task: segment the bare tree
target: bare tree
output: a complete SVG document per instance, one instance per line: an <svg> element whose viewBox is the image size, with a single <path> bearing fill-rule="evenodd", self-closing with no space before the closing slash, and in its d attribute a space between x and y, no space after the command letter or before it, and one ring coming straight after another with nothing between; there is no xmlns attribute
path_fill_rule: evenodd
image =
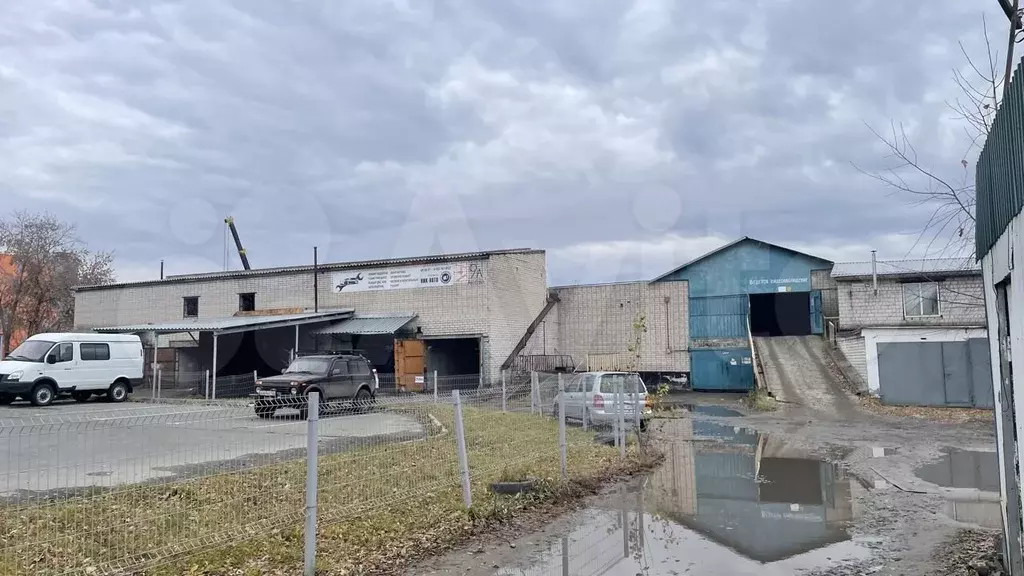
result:
<svg viewBox="0 0 1024 576"><path fill-rule="evenodd" d="M956 119L962 121L968 144L958 168L928 167L916 150L902 124L893 121L884 133L868 126L877 139L884 144L891 164L880 171L868 171L854 165L858 171L882 183L910 204L926 207L931 211L910 252L923 245L925 254L932 257L975 257L975 190L973 161L988 135L1001 101L1003 79L998 51L993 50L986 19L981 19L986 49L985 60L972 57L963 44L958 44L967 64L961 69L953 69L952 79L961 94L947 105Z"/></svg>
<svg viewBox="0 0 1024 576"><path fill-rule="evenodd" d="M113 254L105 252L91 252L79 238L74 225L67 223L48 213L36 214L22 211L0 219L0 250L11 265L0 271L0 333L3 337L4 355L10 351L12 335L23 332L28 334L72 329L74 318L74 286L109 283L115 279L112 268Z"/></svg>

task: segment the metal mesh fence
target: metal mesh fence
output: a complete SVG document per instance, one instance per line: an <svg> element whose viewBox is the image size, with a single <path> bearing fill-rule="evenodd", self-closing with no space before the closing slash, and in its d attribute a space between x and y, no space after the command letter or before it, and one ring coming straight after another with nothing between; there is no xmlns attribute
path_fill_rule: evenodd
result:
<svg viewBox="0 0 1024 576"><path fill-rule="evenodd" d="M379 395L371 403L357 406L328 397L305 419L309 400L302 396L274 399L272 414L251 398L207 400L148 399L148 403L63 403L40 409L22 403L0 408L0 576L28 574L205 574L294 572L303 562L303 520L313 518L320 524L314 532L318 566L344 573L371 561L379 568L439 542L451 542L472 529L471 518L493 515L527 504L527 499L503 496L504 486L556 487L566 480L600 477L626 465L636 454L635 442L621 451L569 419L562 425L558 377L536 377L526 383L460 390L461 378L447 382L453 392ZM245 394L253 379L217 380L218 394ZM307 481L311 464L315 483Z"/></svg>

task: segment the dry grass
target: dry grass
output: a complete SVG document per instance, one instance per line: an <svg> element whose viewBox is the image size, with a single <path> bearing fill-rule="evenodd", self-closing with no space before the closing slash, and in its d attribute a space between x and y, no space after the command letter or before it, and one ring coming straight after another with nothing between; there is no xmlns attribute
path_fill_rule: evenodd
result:
<svg viewBox="0 0 1024 576"><path fill-rule="evenodd" d="M991 423L994 417L992 409L982 409L943 407L929 407L893 406L882 404L878 398L870 396L863 396L859 398L861 407L873 413L881 415L902 418L912 418L945 423Z"/></svg>
<svg viewBox="0 0 1024 576"><path fill-rule="evenodd" d="M643 468L643 459L634 449L624 462L615 449L592 442L592 435L575 428L567 429L570 483L561 484L557 424L554 419L466 408L464 417L470 462L474 508L467 512L462 504L451 407L432 406L414 409L425 420L428 411L446 430L419 442L373 446L321 457L319 471L318 574L390 573L417 556L442 552L478 531L506 520L523 510L578 494L579 484ZM128 486L102 493L43 504L12 506L0 512L0 575L28 574L103 573L164 576L229 574L248 575L301 574L305 463L301 460L162 485ZM540 491L514 498L491 496L487 487L510 467L542 480Z"/></svg>
<svg viewBox="0 0 1024 576"><path fill-rule="evenodd" d="M761 412L769 412L777 410L777 401L769 394L767 390L761 389L757 389L751 391L747 396L745 400L745 404L750 410Z"/></svg>

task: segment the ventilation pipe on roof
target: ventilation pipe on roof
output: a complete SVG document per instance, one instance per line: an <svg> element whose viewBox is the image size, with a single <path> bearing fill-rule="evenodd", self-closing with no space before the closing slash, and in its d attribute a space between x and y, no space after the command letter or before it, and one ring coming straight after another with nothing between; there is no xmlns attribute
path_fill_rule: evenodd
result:
<svg viewBox="0 0 1024 576"><path fill-rule="evenodd" d="M160 280L164 280L164 260L160 260Z"/></svg>
<svg viewBox="0 0 1024 576"><path fill-rule="evenodd" d="M878 295L877 270L877 251L872 249L871 254L872 283L872 286L874 295Z"/></svg>

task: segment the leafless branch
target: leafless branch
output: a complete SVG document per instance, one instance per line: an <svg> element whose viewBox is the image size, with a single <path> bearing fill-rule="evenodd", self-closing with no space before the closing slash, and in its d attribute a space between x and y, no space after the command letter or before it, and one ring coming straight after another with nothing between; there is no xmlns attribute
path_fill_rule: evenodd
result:
<svg viewBox="0 0 1024 576"><path fill-rule="evenodd" d="M36 214L21 211L0 220L0 333L3 337L4 352L9 352L14 336L48 331L69 330L73 327L74 307L73 289L76 285L109 283L113 281L112 253L89 251L77 235L74 225L67 223L48 213Z"/></svg>

